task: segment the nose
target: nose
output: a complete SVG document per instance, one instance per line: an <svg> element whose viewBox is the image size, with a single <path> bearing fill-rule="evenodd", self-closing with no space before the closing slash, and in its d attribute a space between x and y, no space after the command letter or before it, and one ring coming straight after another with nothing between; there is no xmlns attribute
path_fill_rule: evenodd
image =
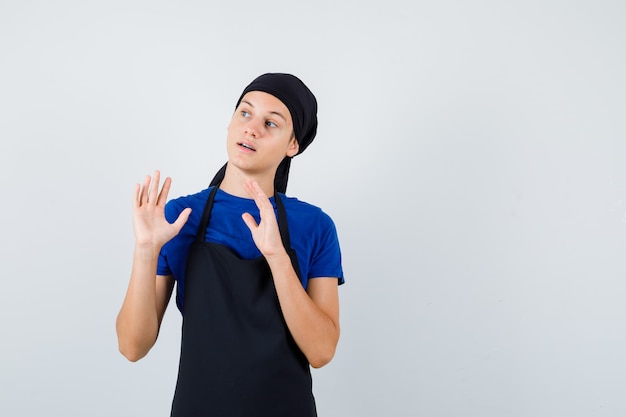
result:
<svg viewBox="0 0 626 417"><path fill-rule="evenodd" d="M244 133L248 135L252 136L256 138L260 136L261 132L261 127L259 126L259 122L255 119L251 119L253 120L249 120L246 124L244 128Z"/></svg>

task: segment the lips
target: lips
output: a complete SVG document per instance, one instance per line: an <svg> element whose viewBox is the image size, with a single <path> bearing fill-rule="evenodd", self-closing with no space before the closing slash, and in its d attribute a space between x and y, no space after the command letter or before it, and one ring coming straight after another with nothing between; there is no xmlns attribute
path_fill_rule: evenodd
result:
<svg viewBox="0 0 626 417"><path fill-rule="evenodd" d="M239 142L238 145L239 146L245 149L252 151L256 151L256 150L251 144L244 142Z"/></svg>

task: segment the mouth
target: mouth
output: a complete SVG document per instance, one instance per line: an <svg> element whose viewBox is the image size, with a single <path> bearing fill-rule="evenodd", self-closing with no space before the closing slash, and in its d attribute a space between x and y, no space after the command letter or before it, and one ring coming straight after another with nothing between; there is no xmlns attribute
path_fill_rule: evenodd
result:
<svg viewBox="0 0 626 417"><path fill-rule="evenodd" d="M245 149L252 151L257 151L250 144L242 142L238 142L237 145Z"/></svg>

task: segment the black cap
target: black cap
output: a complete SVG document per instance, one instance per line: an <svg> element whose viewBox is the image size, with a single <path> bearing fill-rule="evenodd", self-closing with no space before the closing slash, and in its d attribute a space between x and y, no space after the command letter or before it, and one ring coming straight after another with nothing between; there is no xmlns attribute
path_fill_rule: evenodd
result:
<svg viewBox="0 0 626 417"><path fill-rule="evenodd" d="M298 154L302 153L312 142L316 135L318 122L317 117L317 101L314 95L304 83L294 75L283 73L266 73L253 80L243 91L235 107L238 107L245 94L251 91L261 91L272 95L280 100L288 109L292 119L294 134L299 146ZM285 157L277 169L274 183L276 192L285 193L287 185L291 161L291 157ZM224 177L227 163L217 173L209 185L213 186L220 184Z"/></svg>
<svg viewBox="0 0 626 417"><path fill-rule="evenodd" d="M280 100L288 109L292 118L294 133L299 145L299 149L298 154L302 153L310 144L315 139L317 128L317 102L315 97L309 89L300 79L293 75L282 73L267 73L258 77L254 80L245 88L238 101L236 107L239 105L245 94L251 91L261 91L272 95Z"/></svg>

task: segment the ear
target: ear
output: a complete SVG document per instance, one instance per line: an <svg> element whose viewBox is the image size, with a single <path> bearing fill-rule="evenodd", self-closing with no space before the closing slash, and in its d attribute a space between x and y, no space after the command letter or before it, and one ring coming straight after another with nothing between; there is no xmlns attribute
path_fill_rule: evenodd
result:
<svg viewBox="0 0 626 417"><path fill-rule="evenodd" d="M299 145L294 135L290 140L286 154L286 156L291 157L295 156L298 153L299 149Z"/></svg>

